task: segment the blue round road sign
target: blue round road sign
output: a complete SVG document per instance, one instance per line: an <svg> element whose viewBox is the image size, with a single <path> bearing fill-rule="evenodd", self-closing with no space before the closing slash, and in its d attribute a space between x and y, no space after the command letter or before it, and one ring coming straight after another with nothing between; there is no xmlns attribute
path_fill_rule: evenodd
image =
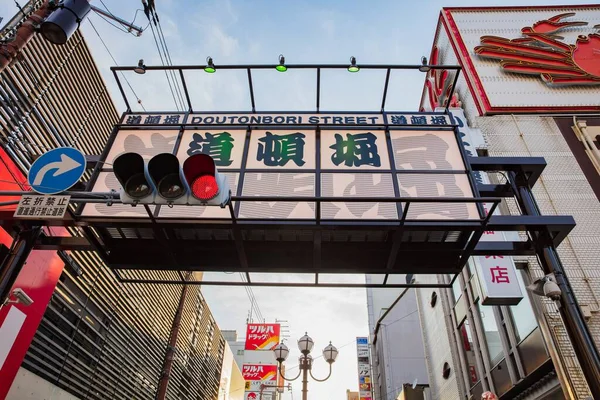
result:
<svg viewBox="0 0 600 400"><path fill-rule="evenodd" d="M67 190L73 186L81 177L85 171L86 163L85 156L79 150L69 147L63 147L54 149L42 155L34 162L28 173L28 183L35 192L42 194L56 194Z"/></svg>

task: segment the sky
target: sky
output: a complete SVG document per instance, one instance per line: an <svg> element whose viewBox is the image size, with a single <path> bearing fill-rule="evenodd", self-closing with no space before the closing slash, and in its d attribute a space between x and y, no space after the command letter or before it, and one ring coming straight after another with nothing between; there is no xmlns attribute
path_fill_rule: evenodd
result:
<svg viewBox="0 0 600 400"><path fill-rule="evenodd" d="M276 64L281 53L288 63L348 63L350 56L355 56L359 64L418 64L422 56L429 55L441 6L507 5L506 1L465 0L443 1L436 0L414 1L399 0L377 1L303 0L292 1L237 0L156 0L156 6L173 65L204 64L207 56L211 56L216 64ZM252 289L266 322L284 319L289 327L289 346L292 350L287 367L295 366L298 353L294 342L307 331L315 341L315 352L319 353L331 340L340 350L338 361L334 364L332 378L325 383L309 383L309 399L345 400L346 389L358 390L355 337L368 335L366 289L284 289L271 287ZM120 112L126 109L109 67L116 64L133 66L142 58L147 66L161 63L151 30L141 8L141 0L94 0L93 4L123 18L147 29L138 37L114 27L92 12L82 24L82 29L103 77ZM314 72L292 71L282 74L272 70L253 74L257 111L310 110L314 108L315 90ZM199 71L185 74L195 111L242 111L251 109L245 73L221 71L211 75ZM322 110L378 110L385 72L363 71L357 74L339 72L322 74ZM203 287L204 295L221 329L236 329L243 338L250 304L244 287L212 287ZM137 97L146 110L175 110L175 102L162 72L150 72L144 75L126 74L135 94L123 83L134 110L141 110ZM424 76L416 71L392 74L387 108L406 111L418 109ZM513 0L513 5L576 4L581 2L563 0L559 1ZM0 5L0 16L12 16L16 9L13 1L2 1ZM327 375L327 364L321 359L316 359L313 371L318 378ZM286 392L283 399L300 398L300 383L294 382L293 396ZM364 282L363 276L344 276L345 281ZM282 280L299 280L298 276L287 275L270 278ZM205 274L208 279L223 278L217 274Z"/></svg>

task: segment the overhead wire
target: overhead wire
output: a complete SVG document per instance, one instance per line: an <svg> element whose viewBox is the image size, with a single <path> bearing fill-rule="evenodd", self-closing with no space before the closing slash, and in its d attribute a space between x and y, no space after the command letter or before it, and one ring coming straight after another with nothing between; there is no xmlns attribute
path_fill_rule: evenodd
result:
<svg viewBox="0 0 600 400"><path fill-rule="evenodd" d="M163 48L165 54L165 58L170 66L173 65L169 49L162 29L162 25L159 17L156 12L155 8L152 8L152 11L155 18L155 25L157 28L157 33L159 33L159 39ZM184 103L185 103L177 76L174 70L169 70L173 81L176 82L175 87L179 100L183 111L185 108Z"/></svg>
<svg viewBox="0 0 600 400"><path fill-rule="evenodd" d="M88 20L93 29L99 38L104 47L113 61L117 66L119 65L101 36L91 20L91 19L88 18ZM141 107L144 112L146 111L146 110L142 103L141 99L140 99L127 78L123 73L124 72L120 71L121 75L130 89L134 95L138 103Z"/></svg>
<svg viewBox="0 0 600 400"><path fill-rule="evenodd" d="M165 66L165 61L163 60L163 56L156 36L154 28L152 24L150 24L151 31L157 48L162 65ZM181 110L180 109L174 94L173 87L170 80L167 70L164 70L164 71L174 103L177 110ZM151 19L150 15L148 18Z"/></svg>

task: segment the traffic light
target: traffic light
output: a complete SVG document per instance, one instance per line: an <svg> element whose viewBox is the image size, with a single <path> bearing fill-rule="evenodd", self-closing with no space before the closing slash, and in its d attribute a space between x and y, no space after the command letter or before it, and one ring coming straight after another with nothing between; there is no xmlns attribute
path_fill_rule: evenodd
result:
<svg viewBox="0 0 600 400"><path fill-rule="evenodd" d="M155 156L146 164L141 155L134 153L125 153L116 158L113 162L113 170L121 186L121 199L124 204L155 204L216 206L225 207L230 198L230 190L226 177L220 174L216 168L214 161L210 156L203 154L192 155L184 161L182 169L177 157L170 153L162 153Z"/></svg>
<svg viewBox="0 0 600 400"><path fill-rule="evenodd" d="M154 203L154 191L147 178L145 172L145 165L142 156L136 153L125 153L116 158L113 163L113 170L118 180L121 184L121 201L126 204L147 203Z"/></svg>

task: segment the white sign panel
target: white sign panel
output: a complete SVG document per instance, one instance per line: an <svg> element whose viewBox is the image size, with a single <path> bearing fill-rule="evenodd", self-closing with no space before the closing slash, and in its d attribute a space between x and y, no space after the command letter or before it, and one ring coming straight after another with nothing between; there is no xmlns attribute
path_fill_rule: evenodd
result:
<svg viewBox="0 0 600 400"><path fill-rule="evenodd" d="M41 195L23 195L21 198L13 216L16 218L25 219L62 219L66 212L69 202L71 196L57 196L51 195L47 196Z"/></svg>
<svg viewBox="0 0 600 400"><path fill-rule="evenodd" d="M286 197L415 197L473 197L457 136L451 125L450 116L439 112L416 114L391 113L377 114L194 114L182 119L175 114L139 117L135 115L126 116L124 127L117 132L92 186L95 193L121 189L112 169L114 159L125 152L136 152L146 161L160 153L176 154L181 166L188 157L197 154L206 154L212 157L217 168L227 177L233 196L276 196L282 199L277 201L244 201L234 205L235 216L240 219L263 218L292 219L398 219L403 205L390 202L349 202L322 203L318 208L314 201L285 201ZM411 203L408 219L480 219L475 203L447 203ZM230 219L230 210L215 207L161 206L150 205L150 212L158 219ZM86 204L81 215L88 217L148 217L146 208L118 204ZM241 121L263 125L236 126ZM315 119L328 126L314 128ZM176 123L183 124L178 130L172 126Z"/></svg>

